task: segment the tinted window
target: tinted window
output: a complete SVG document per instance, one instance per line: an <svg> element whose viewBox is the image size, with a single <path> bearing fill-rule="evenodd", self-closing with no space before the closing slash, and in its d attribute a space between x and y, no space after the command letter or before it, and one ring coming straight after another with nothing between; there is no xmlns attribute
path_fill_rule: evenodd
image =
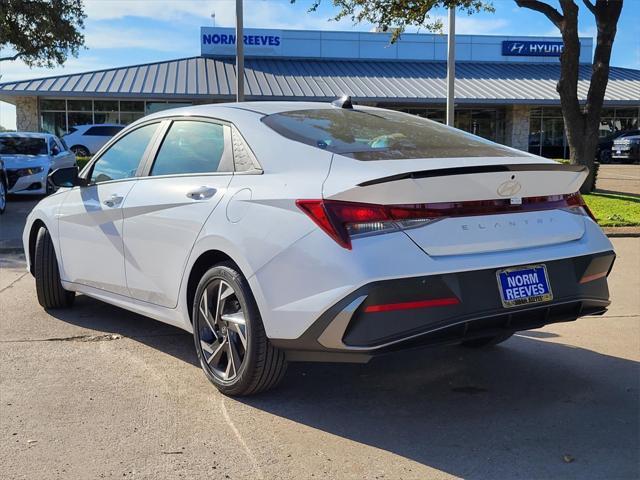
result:
<svg viewBox="0 0 640 480"><path fill-rule="evenodd" d="M91 182L96 183L133 177L138 167L138 165L156 129L158 124L150 124L132 131L112 145L97 161L94 166L91 177Z"/></svg>
<svg viewBox="0 0 640 480"><path fill-rule="evenodd" d="M217 172L224 153L224 126L212 123L195 121L177 121L172 124L161 146L151 171L151 175L185 174L192 173L206 173Z"/></svg>
<svg viewBox="0 0 640 480"><path fill-rule="evenodd" d="M277 132L290 139L360 160L379 160L428 158L525 156L525 154L462 131L453 129L433 121L409 114L384 110L355 110L336 108L332 109L304 110L279 113L264 117L262 121Z"/></svg>
<svg viewBox="0 0 640 480"><path fill-rule="evenodd" d="M0 154L36 155L48 155L47 143L44 138L13 136L2 136L0 139Z"/></svg>
<svg viewBox="0 0 640 480"><path fill-rule="evenodd" d="M96 136L106 136L108 137L113 136L119 132L124 127L110 126L96 126L88 129L83 135Z"/></svg>

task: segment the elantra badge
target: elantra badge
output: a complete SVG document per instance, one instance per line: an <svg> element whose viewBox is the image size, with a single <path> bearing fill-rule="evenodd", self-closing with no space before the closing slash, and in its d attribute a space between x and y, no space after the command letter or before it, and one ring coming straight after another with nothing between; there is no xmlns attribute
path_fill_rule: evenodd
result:
<svg viewBox="0 0 640 480"><path fill-rule="evenodd" d="M520 191L522 187L520 183L514 180L508 180L499 185L497 191L498 195L505 197L512 197Z"/></svg>

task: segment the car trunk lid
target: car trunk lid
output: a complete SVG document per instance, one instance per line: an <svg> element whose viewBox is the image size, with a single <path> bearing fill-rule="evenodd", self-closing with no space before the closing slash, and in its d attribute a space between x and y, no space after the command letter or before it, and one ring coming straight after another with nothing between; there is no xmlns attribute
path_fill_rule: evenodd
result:
<svg viewBox="0 0 640 480"><path fill-rule="evenodd" d="M578 191L587 174L587 168L560 164L535 157L491 158L458 158L418 160L358 161L335 155L323 189L324 199L378 205L406 205L414 207L444 209L448 214L415 228L404 228L405 233L427 254L434 256L489 252L557 244L582 238L585 230L584 217L562 206L561 197Z"/></svg>

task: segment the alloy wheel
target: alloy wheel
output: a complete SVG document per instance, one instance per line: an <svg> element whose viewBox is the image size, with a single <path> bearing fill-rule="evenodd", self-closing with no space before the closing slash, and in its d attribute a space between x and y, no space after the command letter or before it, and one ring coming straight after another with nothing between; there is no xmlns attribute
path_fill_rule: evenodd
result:
<svg viewBox="0 0 640 480"><path fill-rule="evenodd" d="M221 279L213 279L203 291L198 305L200 346L203 358L212 373L221 380L226 382L231 381L238 375L245 359L248 339L248 335L245 314L236 293L229 283Z"/></svg>

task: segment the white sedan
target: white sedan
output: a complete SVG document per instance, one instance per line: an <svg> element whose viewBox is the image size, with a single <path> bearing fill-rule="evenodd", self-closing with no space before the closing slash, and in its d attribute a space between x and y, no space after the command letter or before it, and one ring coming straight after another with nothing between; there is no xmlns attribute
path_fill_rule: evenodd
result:
<svg viewBox="0 0 640 480"><path fill-rule="evenodd" d="M13 194L39 195L52 193L53 187L47 180L48 174L57 169L76 166L76 157L57 136L45 133L29 132L2 132L0 136L0 157L3 161L7 179L6 193Z"/></svg>
<svg viewBox="0 0 640 480"><path fill-rule="evenodd" d="M44 308L70 307L78 292L193 332L198 358L207 377L225 394L246 395L272 388L283 377L287 361L328 361L365 362L375 355L411 347L446 343L477 347L501 343L517 331L604 312L609 304L607 277L616 255L577 192L587 173L583 167L561 165L416 116L383 109L353 106L348 98L329 103L255 102L196 106L160 112L133 123L100 150L79 175L76 169L61 169L50 176L60 191L40 202L27 219L23 240L30 271L35 275L38 300Z"/></svg>

